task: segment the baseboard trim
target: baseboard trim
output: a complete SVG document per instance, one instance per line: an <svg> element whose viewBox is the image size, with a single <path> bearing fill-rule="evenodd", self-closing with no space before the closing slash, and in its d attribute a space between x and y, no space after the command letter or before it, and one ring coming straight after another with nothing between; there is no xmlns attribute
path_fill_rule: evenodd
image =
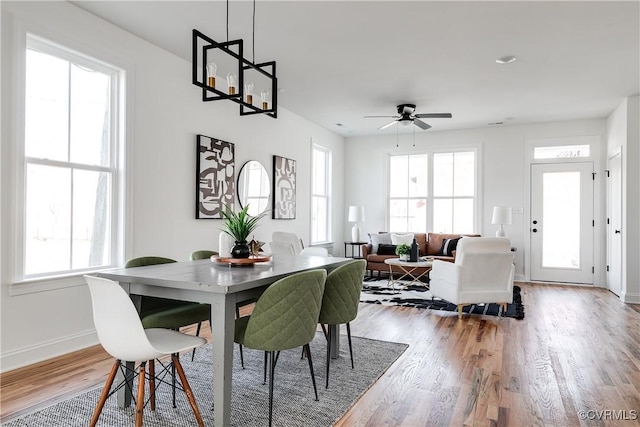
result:
<svg viewBox="0 0 640 427"><path fill-rule="evenodd" d="M23 347L5 352L0 353L0 372L5 372L26 366L82 349L98 344L99 342L95 329L90 330Z"/></svg>
<svg viewBox="0 0 640 427"><path fill-rule="evenodd" d="M638 293L628 293L622 292L620 296L620 298L624 303L639 304L640 304L640 294Z"/></svg>

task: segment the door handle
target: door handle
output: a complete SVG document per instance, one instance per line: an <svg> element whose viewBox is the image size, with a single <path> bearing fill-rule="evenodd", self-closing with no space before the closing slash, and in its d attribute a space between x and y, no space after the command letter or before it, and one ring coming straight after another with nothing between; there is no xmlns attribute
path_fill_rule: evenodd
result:
<svg viewBox="0 0 640 427"><path fill-rule="evenodd" d="M615 230L614 232L615 234L619 234L622 232L619 230Z"/></svg>

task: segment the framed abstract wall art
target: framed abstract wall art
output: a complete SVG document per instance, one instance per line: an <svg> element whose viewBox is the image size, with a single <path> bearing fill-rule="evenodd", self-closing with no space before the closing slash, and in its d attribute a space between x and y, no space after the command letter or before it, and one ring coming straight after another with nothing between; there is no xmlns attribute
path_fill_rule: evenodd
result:
<svg viewBox="0 0 640 427"><path fill-rule="evenodd" d="M196 186L196 219L223 219L221 212L227 205L232 211L234 207L235 185L235 157L234 144L202 135L197 135Z"/></svg>
<svg viewBox="0 0 640 427"><path fill-rule="evenodd" d="M273 219L295 219L296 215L296 161L281 156L273 155Z"/></svg>

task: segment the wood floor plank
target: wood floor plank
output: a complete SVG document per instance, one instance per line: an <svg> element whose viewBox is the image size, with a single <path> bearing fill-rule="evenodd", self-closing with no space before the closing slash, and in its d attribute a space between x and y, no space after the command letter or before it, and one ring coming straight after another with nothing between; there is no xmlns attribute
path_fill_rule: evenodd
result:
<svg viewBox="0 0 640 427"><path fill-rule="evenodd" d="M359 317L351 325L353 335L374 339L408 343L409 348L339 421L336 426L556 426L640 426L640 305L625 304L608 291L599 288L521 283L526 318L522 320L465 314L460 321L455 313L361 303ZM0 375L1 422L49 402L75 394L104 382L112 361L100 345ZM613 411L602 419L581 419L580 410ZM636 419L613 419L615 414L631 416L638 410ZM211 340L209 327L205 323L202 334ZM354 348L355 368L358 369L358 349Z"/></svg>

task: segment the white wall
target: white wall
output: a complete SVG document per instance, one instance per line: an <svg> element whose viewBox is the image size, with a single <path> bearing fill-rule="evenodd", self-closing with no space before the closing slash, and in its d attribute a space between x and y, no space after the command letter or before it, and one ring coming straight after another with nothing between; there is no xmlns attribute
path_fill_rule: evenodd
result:
<svg viewBox="0 0 640 427"><path fill-rule="evenodd" d="M605 135L605 120L584 120L582 121L559 122L531 125L520 125L442 132L416 132L415 148L412 135L401 134L396 148L396 135L347 138L345 159L359 159L350 163L345 172L345 204L361 204L365 206L366 220L361 226L363 234L386 230L387 164L388 155L392 153L410 153L428 149L440 149L470 147L478 147L480 152L479 167L481 184L479 189L480 215L478 232L484 235L494 235L497 226L491 224L492 206L503 205L524 209L527 205L528 166L526 154L527 139L552 138L598 135L603 142ZM526 279L528 275L528 215L526 211L522 215L514 213L512 225L505 228L517 252L516 274L518 279ZM598 173L596 181L596 224L601 223L605 214L604 197L603 161L597 160L594 168ZM597 286L604 286L604 234L597 225L596 238L596 271L594 281ZM349 230L345 228L345 238Z"/></svg>
<svg viewBox="0 0 640 427"><path fill-rule="evenodd" d="M280 155L297 160L297 216L295 220L264 219L255 234L256 239L269 242L272 231L284 229L298 233L307 244L309 240L311 139L332 150L334 171L333 189L334 217L332 233L339 239L343 233L343 176L344 138L333 133L280 107L277 120L264 116L239 116L237 105L229 101L202 103L200 89L191 84L191 64L65 2L2 2L2 120L2 190L1 339L2 372L97 343L93 329L89 296L86 285L19 295L11 287L14 241L6 236L12 236L11 216L19 215L8 202L15 180L12 163L15 140L15 115L6 113L8 109L15 110L15 97L5 96L12 91L16 60L12 48L16 41L12 27L16 23L72 48L115 63L128 69L133 92L130 115L129 165L132 176L129 212L129 248L125 258L154 254L185 261L193 249L217 249L220 220L195 220L195 154L196 134L202 134L235 143L236 171L248 160L259 160L272 175L272 155ZM185 34L185 43L191 43L190 34Z"/></svg>
<svg viewBox="0 0 640 427"><path fill-rule="evenodd" d="M640 163L640 97L636 95L625 99L607 119L607 158L620 149L622 156L622 268L622 289L620 297L623 301L633 303L640 303L640 171L638 167Z"/></svg>

